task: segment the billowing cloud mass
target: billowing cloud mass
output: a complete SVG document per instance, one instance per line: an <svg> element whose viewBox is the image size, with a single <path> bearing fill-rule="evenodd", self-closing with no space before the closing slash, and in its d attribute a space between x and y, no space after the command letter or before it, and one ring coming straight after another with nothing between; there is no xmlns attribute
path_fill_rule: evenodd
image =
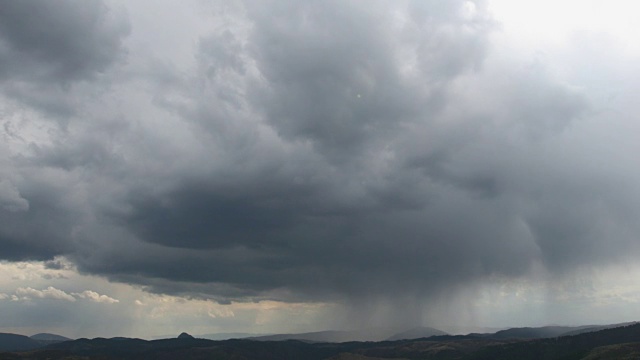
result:
<svg viewBox="0 0 640 360"><path fill-rule="evenodd" d="M633 106L621 91L631 85L618 76L604 96L598 79L616 75L605 58L588 71L553 61L553 55L527 54L500 37L501 28L485 1L270 1L180 5L193 12L173 11L176 21L162 25L163 37L147 14L131 4L94 1L6 1L0 11L0 207L0 257L6 261L49 260L47 268L60 269L60 255L82 272L144 287L148 292L214 300L222 303L273 300L288 302L396 302L390 318L412 319L411 312L450 291L493 278L519 279L541 269L555 277L633 259L639 254L638 242L640 205ZM18 288L16 296L117 303L117 299L90 291L69 294L51 287L44 290ZM590 41L578 37L571 43L579 54ZM210 313L225 318L225 311Z"/></svg>

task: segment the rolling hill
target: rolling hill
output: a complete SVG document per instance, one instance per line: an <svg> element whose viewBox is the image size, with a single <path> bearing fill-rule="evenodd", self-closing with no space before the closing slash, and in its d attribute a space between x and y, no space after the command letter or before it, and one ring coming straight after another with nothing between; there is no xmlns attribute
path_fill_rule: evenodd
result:
<svg viewBox="0 0 640 360"><path fill-rule="evenodd" d="M0 333L0 351L21 351L37 349L37 348L42 347L43 344L37 340L32 339L26 336L8 333Z"/></svg>

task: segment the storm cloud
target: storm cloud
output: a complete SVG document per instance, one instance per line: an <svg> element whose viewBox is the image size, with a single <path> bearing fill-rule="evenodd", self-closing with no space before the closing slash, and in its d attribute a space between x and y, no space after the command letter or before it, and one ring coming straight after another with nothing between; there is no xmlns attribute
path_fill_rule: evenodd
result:
<svg viewBox="0 0 640 360"><path fill-rule="evenodd" d="M43 78L49 80L65 82L92 76L97 72L104 71L120 54L120 40L127 31L125 24L111 24L106 21L107 7L100 2L64 1L55 5L39 1L6 1L0 14L0 30L3 46L2 62L4 79L15 79L35 80Z"/></svg>
<svg viewBox="0 0 640 360"><path fill-rule="evenodd" d="M0 257L9 260L68 258L79 271L145 287L148 291L229 302L268 299L287 301L323 301L372 298L425 300L451 289L492 277L523 278L537 265L556 275L638 256L638 173L631 155L638 147L613 111L605 111L585 87L575 86L541 61L506 57L494 37L500 30L484 1L327 2L270 1L203 5L211 26L194 38L192 64L164 62L132 47L127 37L136 36L136 27L114 3L66 1L55 6L41 1L8 1L0 12L0 86L5 141L0 158Z"/></svg>

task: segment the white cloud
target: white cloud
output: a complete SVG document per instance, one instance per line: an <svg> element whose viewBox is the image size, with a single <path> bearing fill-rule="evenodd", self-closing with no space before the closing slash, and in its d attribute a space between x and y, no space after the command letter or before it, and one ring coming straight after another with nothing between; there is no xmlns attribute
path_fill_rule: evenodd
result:
<svg viewBox="0 0 640 360"><path fill-rule="evenodd" d="M44 290L39 290L28 287L25 288L23 287L17 289L16 292L17 297L22 300L27 300L35 298L46 299L67 300L65 301L75 302L76 298L62 290L50 286Z"/></svg>
<svg viewBox="0 0 640 360"><path fill-rule="evenodd" d="M0 300L5 300L9 298L9 295L4 293L0 293Z"/></svg>
<svg viewBox="0 0 640 360"><path fill-rule="evenodd" d="M110 297L106 295L102 295L96 292L90 290L86 290L81 293L73 293L74 296L84 299L87 299L95 302L102 303L107 303L111 304L120 302L118 300Z"/></svg>

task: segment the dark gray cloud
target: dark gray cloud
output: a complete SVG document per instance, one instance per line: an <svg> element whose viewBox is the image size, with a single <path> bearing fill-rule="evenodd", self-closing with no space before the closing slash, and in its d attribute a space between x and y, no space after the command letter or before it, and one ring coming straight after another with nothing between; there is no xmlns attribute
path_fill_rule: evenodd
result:
<svg viewBox="0 0 640 360"><path fill-rule="evenodd" d="M150 291L216 299L221 302L264 299L312 300L404 297L408 309L442 291L492 276L521 277L539 263L552 272L569 272L584 266L613 262L636 253L637 204L632 180L637 174L622 166L609 170L592 165L592 153L602 166L630 147L595 137L594 112L587 94L557 78L540 64L505 63L490 42L495 26L483 1L371 2L317 2L277 1L236 5L212 12L232 22L198 39L194 67L183 72L168 64L160 78L147 68L131 78L108 68L117 58L123 31L82 22L64 26L87 28L88 39L67 39L65 27L51 35L52 41L38 47L38 26L20 23L1 34L12 55L29 58L23 63L12 60L22 81L32 81L28 74L73 81L104 70L114 86L101 97L79 106L86 118L69 124L67 131L50 132L50 141L32 145L24 154L7 158L5 168L20 175L0 189L0 241L3 259L68 257L83 271L146 287ZM90 1L82 12L89 19L101 19L107 9ZM92 39L87 55L79 44ZM74 60L84 65L67 69Z"/></svg>
<svg viewBox="0 0 640 360"><path fill-rule="evenodd" d="M76 82L87 80L95 80L117 61L124 59L123 39L129 32L129 25L125 17L114 13L101 1L95 0L86 1L66 0L54 4L44 1L35 0L17 1L9 0L4 3L0 12L0 80L3 94L28 108L42 111L46 116L64 121L77 113L80 100L78 94L73 92Z"/></svg>
<svg viewBox="0 0 640 360"><path fill-rule="evenodd" d="M3 185L0 197L2 217L0 230L3 246L3 258L12 260L27 259L46 259L73 251L73 227L82 222L80 215L86 208L81 199L83 186L71 172L78 162L91 157L96 142L83 149L67 131L67 126L79 109L85 89L76 89L79 81L95 81L97 76L123 56L122 38L129 31L125 19L111 15L108 8L101 1L64 1L55 4L29 0L5 2L0 10L0 87L2 101L5 148L1 157ZM51 143L39 143L31 137L50 134ZM54 124L40 123L41 119L57 119ZM16 145L26 151L14 151ZM65 148L77 150L65 152Z"/></svg>
<svg viewBox="0 0 640 360"><path fill-rule="evenodd" d="M36 259L40 260L49 259L56 255L67 253L72 250L72 228L75 221L79 220L79 214L73 199L73 195L68 193L54 178L42 178L32 183L20 183L20 197L28 202L28 208L19 210L9 209L0 210L2 217L0 221L0 237L3 245L2 258L10 260L19 260ZM38 173L42 176L55 176L55 174Z"/></svg>
<svg viewBox="0 0 640 360"><path fill-rule="evenodd" d="M121 39L128 31L128 25L124 22L115 22L108 17L108 8L100 1L83 1L67 0L54 4L37 0L15 1L4 1L0 15L0 61L1 67L0 78L28 81L49 81L66 84L71 81L95 76L97 72L102 72L118 58L122 56Z"/></svg>
<svg viewBox="0 0 640 360"><path fill-rule="evenodd" d="M443 101L443 96L448 81L481 64L487 43L487 36L492 24L483 12L481 3L473 18L463 19L465 6L461 1L443 5L404 4L403 21L399 24L390 13L395 11L379 3L365 10L353 3L317 4L275 4L265 3L261 6L250 6L249 12L258 31L251 32L247 46L265 83L250 89L251 100L259 107L279 135L287 139L311 141L325 156L330 155L333 160L349 157L361 151L369 151L368 146L380 147L379 138L388 139L402 126L414 121L431 121Z"/></svg>

